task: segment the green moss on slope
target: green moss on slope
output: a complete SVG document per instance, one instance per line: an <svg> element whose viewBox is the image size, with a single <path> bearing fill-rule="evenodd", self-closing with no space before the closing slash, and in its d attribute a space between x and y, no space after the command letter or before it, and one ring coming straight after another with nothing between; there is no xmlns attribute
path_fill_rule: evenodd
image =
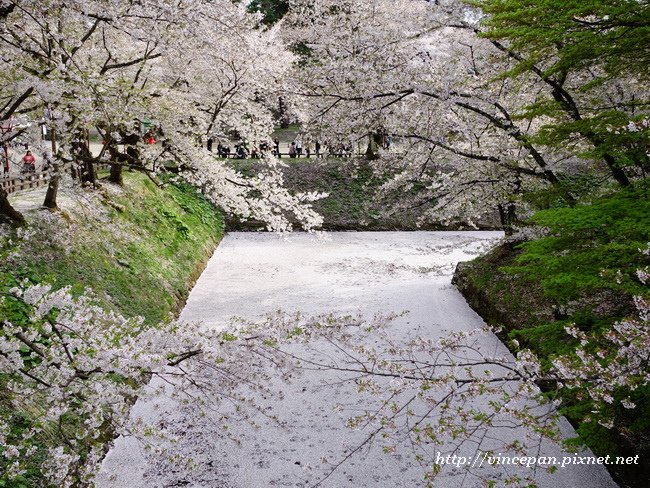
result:
<svg viewBox="0 0 650 488"><path fill-rule="evenodd" d="M141 173L126 173L124 189L107 184L102 190L64 190L59 197L65 211L53 214L46 210L33 210L26 213L28 227L16 230L0 228L0 321L26 325L30 323L24 303L11 297L10 289L21 282L48 283L56 287L71 286L76 293L90 287L105 307L115 310L127 317L142 316L148 324L155 325L180 309L192 285L223 235L223 221L219 212L190 186L182 184L168 185L161 189ZM16 409L3 392L6 376L0 373L0 416L11 425L11 436L18 437L42 413L33 409ZM4 478L8 460L0 455L0 487L46 487L38 460L28 467L24 475L11 481ZM113 437L112 430L101 432L98 442L107 444ZM64 442L54 431L46 441L55 446ZM77 419L69 418L65 429L78 428ZM37 442L39 455L45 456L45 446Z"/></svg>
<svg viewBox="0 0 650 488"><path fill-rule="evenodd" d="M515 338L522 347L533 349L547 368L554 357L572 353L577 343L563 330L566 325L574 324L583 331L597 336L617 321L634 314L633 295L648 295L648 288L637 279L636 271L650 264L647 256L642 253L650 241L650 201L641 190L628 190L573 208L557 208L538 212L532 219L535 224L548 230L547 235L521 244L505 243L488 254L458 266L453 280L474 309L489 323L505 327L501 338L508 344ZM629 486L645 486L648 454L650 450L650 388L645 387L632 392L638 408L631 412L613 405L610 413L615 422L615 429L607 429L594 422L583 422L592 409L588 398L565 395L563 412L575 425L580 436L578 443L584 442L598 455L640 455L646 466L610 466L618 481Z"/></svg>
<svg viewBox="0 0 650 488"><path fill-rule="evenodd" d="M24 278L35 283L51 283L54 287L71 286L78 292L87 287L99 295L106 305L126 316L143 316L149 324L160 321L179 309L203 266L223 235L223 222L219 213L188 185L168 185L162 190L140 173L125 174L125 188L77 196L81 200L88 197L90 204L74 206L60 217L39 211L28 216L30 224L27 230L11 236L12 245L5 240L0 275L3 292Z"/></svg>

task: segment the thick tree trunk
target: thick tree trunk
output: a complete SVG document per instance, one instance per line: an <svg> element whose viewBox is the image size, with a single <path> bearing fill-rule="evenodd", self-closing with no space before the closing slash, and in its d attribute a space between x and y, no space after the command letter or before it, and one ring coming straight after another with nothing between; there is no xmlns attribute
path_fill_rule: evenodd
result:
<svg viewBox="0 0 650 488"><path fill-rule="evenodd" d="M80 178L82 182L95 185L97 181L97 176L95 166L93 162L93 156L90 150L85 131L78 134L77 139L73 144L74 155L79 156L75 159L81 160L81 164L77 166L81 169L80 174Z"/></svg>
<svg viewBox="0 0 650 488"><path fill-rule="evenodd" d="M5 220L14 223L19 224L23 224L25 221L24 217L21 213L14 209L8 199L8 193L2 188L0 188L0 220Z"/></svg>
<svg viewBox="0 0 650 488"><path fill-rule="evenodd" d="M118 185L123 186L122 164L111 164L110 170L109 181Z"/></svg>
<svg viewBox="0 0 650 488"><path fill-rule="evenodd" d="M278 119L280 120L280 124L281 128L285 129L289 127L290 123L287 107L284 98L280 96L278 99Z"/></svg>
<svg viewBox="0 0 650 488"><path fill-rule="evenodd" d="M57 200L60 177L59 165L56 159L57 148L56 141L56 132L52 126L50 133L51 135L51 142L52 158L51 162L52 166L51 174L43 205L48 209L55 210L58 208L57 204ZM72 174L74 179L74 169L72 167Z"/></svg>
<svg viewBox="0 0 650 488"><path fill-rule="evenodd" d="M381 134L374 132L369 135L369 139L368 144L365 155L366 159L371 160L375 160L379 158L377 151L381 144L383 139Z"/></svg>
<svg viewBox="0 0 650 488"><path fill-rule="evenodd" d="M137 165L140 160L139 152L135 146L139 140L139 136L131 134L122 134L121 136L125 146L125 152L120 152L116 144L109 144L107 147L112 162L109 180L113 182L122 185L123 183L123 173L125 164L128 167Z"/></svg>

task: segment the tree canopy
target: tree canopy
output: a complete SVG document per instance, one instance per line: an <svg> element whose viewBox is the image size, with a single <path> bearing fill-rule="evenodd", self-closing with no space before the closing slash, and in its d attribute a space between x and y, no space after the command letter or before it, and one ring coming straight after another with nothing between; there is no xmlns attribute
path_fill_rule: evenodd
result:
<svg viewBox="0 0 650 488"><path fill-rule="evenodd" d="M483 23L488 29L487 36L492 39L509 41L511 49L525 55L515 70L526 71L532 64L543 63L545 75L555 75L580 70L591 70L596 80L627 76L631 73L646 81L650 75L648 68L650 61L650 3L643 0L548 0L536 1L498 0L478 0L471 3L487 15Z"/></svg>

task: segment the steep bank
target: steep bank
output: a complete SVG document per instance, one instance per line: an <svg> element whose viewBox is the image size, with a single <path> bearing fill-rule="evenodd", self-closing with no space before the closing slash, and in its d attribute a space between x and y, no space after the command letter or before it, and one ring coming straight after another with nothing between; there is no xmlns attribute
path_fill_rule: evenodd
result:
<svg viewBox="0 0 650 488"><path fill-rule="evenodd" d="M574 324L585 333L597 336L604 333L616 322L634 315L633 295L648 296L648 288L641 283L635 271L648 266L648 256L641 251L647 249L650 241L650 201L639 192L625 192L572 209L564 208L539 212L533 219L533 223L546 229L545 235L525 242L505 242L486 255L458 265L453 281L472 307L491 325L502 327L501 338L515 352L520 348L530 348L541 358L547 368L554 357L572 352L578 342L566 333L564 326ZM650 390L642 386L630 394L638 408L626 411L616 400L608 412L614 423L613 429L588 420L592 407L587 395L564 395L562 411L576 427L581 442L587 445L598 455L640 455L641 465L609 466L621 486L648 487L650 468Z"/></svg>
<svg viewBox="0 0 650 488"><path fill-rule="evenodd" d="M291 190L297 192L311 192L328 193L327 197L313 203L313 208L324 217L323 229L333 231L357 230L362 231L460 230L501 230L496 212L489 217L478 221L476 227L464 222L455 222L451 224L421 220L423 213L433 202L414 205L409 197L415 195L419 190L416 186L411 190L412 194L406 195L399 191L383 192L381 186L395 176L399 170L392 168L386 168L382 170L373 169L365 159L349 158L308 158L293 159L283 158L284 167L282 168L285 184ZM245 174L256 174L263 167L259 160L233 160L230 164ZM236 218L228 218L227 224L229 229L244 231L265 228L262 223L253 221L243 222Z"/></svg>
<svg viewBox="0 0 650 488"><path fill-rule="evenodd" d="M0 265L0 274L3 290L7 290L21 280L37 283L50 283L56 288L69 285L79 292L87 286L102 297L104 304L128 317L140 315L153 324L180 310L189 291L223 235L223 221L221 215L189 185L168 185L160 189L143 174L127 172L123 188L105 182L101 190L63 189L59 198L61 213L53 213L37 207L43 190L12 196L15 205L25 211L28 224L25 228L14 230L4 227L0 249L3 259Z"/></svg>
<svg viewBox="0 0 650 488"><path fill-rule="evenodd" d="M91 287L103 309L112 310L127 318L141 316L146 324L154 326L180 310L188 294L223 235L223 221L219 212L188 185L168 185L161 189L141 173L126 173L124 187L118 187L103 181L102 189L62 188L59 196L60 212L52 213L40 207L44 190L12 195L12 201L26 216L27 226L15 229L0 225L0 325L12 324L30 331L32 311L9 291L15 286L48 282L56 288L70 286L75 294ZM0 455L0 486L25 487L50 487L43 477L43 464L48 461L45 449L64 446L68 436L85 430L76 418L68 415L59 431L50 428L34 445L38 453L22 476L7 478L12 458ZM36 400L24 408L15 406L24 404L10 396L7 386L12 377L4 372L0 375L0 419L10 427L9 437L19 437L38 421L49 406ZM96 442L104 446L112 440L113 433L108 426L97 432Z"/></svg>

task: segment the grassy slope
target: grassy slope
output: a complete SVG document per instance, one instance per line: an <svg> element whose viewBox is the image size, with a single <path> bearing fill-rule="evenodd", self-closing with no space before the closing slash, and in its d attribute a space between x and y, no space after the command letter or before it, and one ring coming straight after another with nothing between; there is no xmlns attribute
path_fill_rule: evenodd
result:
<svg viewBox="0 0 650 488"><path fill-rule="evenodd" d="M650 237L650 199L638 192L623 192L583 206L548 210L537 213L532 221L549 229L551 235L518 245L504 244L490 253L458 267L454 280L469 302L489 323L505 326L503 340L517 339L522 347L531 348L548 364L554 356L571 352L575 342L564 332L564 326L573 323L586 332L598 333L634 312L632 296L649 293L636 278L635 271L649 264L639 250L647 248ZM638 407L632 412L619 408L613 411L618 426L610 431L594 423L581 423L582 419L589 414L589 404L572 397L565 398L565 414L573 421L582 439L596 454L637 453L647 461L650 450L650 389L644 388L634 393ZM645 486L645 475L639 468L615 472L619 480L634 486Z"/></svg>
<svg viewBox="0 0 650 488"><path fill-rule="evenodd" d="M105 303L127 316L143 316L149 323L154 323L179 310L193 283L223 234L223 222L218 212L189 186L168 186L162 191L142 174L130 173L125 175L125 189L92 194L88 196L98 208L80 206L59 217L39 213L29 216L30 226L22 239L15 240L11 250L5 246L2 252L8 259L0 264L0 282L4 291L25 277L33 282L50 283L56 287L70 285L78 291L87 286L104 298Z"/></svg>
<svg viewBox="0 0 650 488"><path fill-rule="evenodd" d="M108 186L102 192L77 190L60 198L73 201L60 215L40 210L27 213L29 225L26 230L14 231L0 238L0 293L6 293L19 281L27 279L31 282L49 283L57 287L69 285L78 291L89 286L98 294L105 307L112 308L127 316L143 316L148 323L154 324L179 310L192 285L223 235L223 221L219 212L187 185L169 186L162 190L140 173L126 173L124 191ZM31 416L39 413L16 411L3 401L2 386L4 379L0 374L0 417L12 420L12 434L19 435L23 427L30 424ZM2 477L4 457L0 457L0 487L46 487L38 465L31 467L21 481L6 482ZM25 311L17 301L6 298L0 301L0 321L6 320L18 324L23 320ZM109 431L103 435L107 443L112 437ZM58 439L54 435L50 441L56 445Z"/></svg>

